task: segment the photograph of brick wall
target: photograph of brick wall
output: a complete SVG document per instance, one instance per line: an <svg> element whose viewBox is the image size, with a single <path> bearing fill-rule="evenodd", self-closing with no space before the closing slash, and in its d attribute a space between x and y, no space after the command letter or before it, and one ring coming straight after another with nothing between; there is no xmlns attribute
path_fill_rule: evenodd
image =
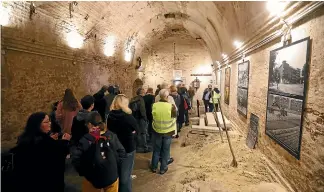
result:
<svg viewBox="0 0 324 192"><path fill-rule="evenodd" d="M302 113L302 105L303 101L297 99L276 95L269 94L268 98L267 115L266 130L267 134L274 138L291 150L295 154L299 154L299 148L301 127Z"/></svg>
<svg viewBox="0 0 324 192"><path fill-rule="evenodd" d="M248 98L248 90L243 88L238 88L237 91L237 108L238 112L245 116L247 116L247 112Z"/></svg>
<svg viewBox="0 0 324 192"><path fill-rule="evenodd" d="M242 115L246 117L247 117L248 96L249 75L249 61L245 61L245 62L238 64L238 74L237 93L237 111Z"/></svg>

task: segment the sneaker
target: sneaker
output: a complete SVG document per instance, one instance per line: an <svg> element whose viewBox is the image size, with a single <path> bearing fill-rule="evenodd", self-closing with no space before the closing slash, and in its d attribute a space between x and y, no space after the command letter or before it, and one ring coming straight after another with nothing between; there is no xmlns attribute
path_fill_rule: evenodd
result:
<svg viewBox="0 0 324 192"><path fill-rule="evenodd" d="M157 171L157 169L155 167L154 170L151 166L150 169L152 173L156 173Z"/></svg>
<svg viewBox="0 0 324 192"><path fill-rule="evenodd" d="M168 168L167 168L164 170L160 171L161 176L162 175L165 174L168 170Z"/></svg>
<svg viewBox="0 0 324 192"><path fill-rule="evenodd" d="M174 160L171 156L170 158L167 163L168 163L168 165L174 162Z"/></svg>

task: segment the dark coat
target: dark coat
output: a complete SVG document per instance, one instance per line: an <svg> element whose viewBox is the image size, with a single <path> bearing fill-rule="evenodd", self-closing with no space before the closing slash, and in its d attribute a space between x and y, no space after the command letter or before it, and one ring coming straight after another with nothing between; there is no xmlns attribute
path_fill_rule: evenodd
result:
<svg viewBox="0 0 324 192"><path fill-rule="evenodd" d="M176 107L178 107L178 111L177 122L181 124L185 123L184 122L185 107L184 106L184 98L183 96L178 94L179 100L178 98L179 102L179 106ZM172 95L174 98L176 97Z"/></svg>
<svg viewBox="0 0 324 192"><path fill-rule="evenodd" d="M96 181L96 185L101 186L108 186L117 180L118 176L118 169L117 165L120 165L121 161L126 158L125 149L119 141L117 136L113 133L110 130L103 134L103 135L109 138L109 146L115 154L112 154L117 162L117 164L110 163L110 165L103 167L107 170L101 170L95 175L91 174L90 170L85 168L84 164L95 157L89 156L88 150L93 142L95 142L95 137L90 134L89 133L83 136L79 142L78 147L72 150L72 163L80 176L84 176L91 179ZM108 160L112 158L108 157L107 158Z"/></svg>
<svg viewBox="0 0 324 192"><path fill-rule="evenodd" d="M148 120L152 120L151 121L153 120L152 111L152 105L154 104L155 100L155 99L154 95L148 94L143 97L145 103L146 113Z"/></svg>
<svg viewBox="0 0 324 192"><path fill-rule="evenodd" d="M69 150L68 145L69 142L65 140L54 140L49 136L42 133L38 140L35 144L31 144L25 145L21 144L12 149L11 152L15 153L14 162L13 181L12 179L13 189L10 191L19 192L23 191L44 192L57 192L64 191L64 182L65 160Z"/></svg>
<svg viewBox="0 0 324 192"><path fill-rule="evenodd" d="M130 103L135 102L139 102L140 106L139 105L140 110L140 114L139 116L141 117L134 117L137 119L145 119L143 120L147 121L146 111L145 104L144 100L142 96L139 95L131 99Z"/></svg>
<svg viewBox="0 0 324 192"><path fill-rule="evenodd" d="M106 104L105 114L107 115L110 111L110 107L116 95L114 94L109 94L105 96L104 97Z"/></svg>
<svg viewBox="0 0 324 192"><path fill-rule="evenodd" d="M75 117L74 117L72 126L71 130L71 134L72 136L70 142L73 145L77 145L77 144L82 137L89 132L89 130L87 126L85 124L85 120L87 116L90 112L87 111L83 109L82 110L81 109Z"/></svg>
<svg viewBox="0 0 324 192"><path fill-rule="evenodd" d="M133 152L136 148L136 145L133 131L139 132L138 127L138 125L135 119L132 115L133 114L128 114L124 112L121 110L114 110L112 111L111 111L108 117L107 124L107 128L111 131L117 135L119 140L125 149L127 153Z"/></svg>
<svg viewBox="0 0 324 192"><path fill-rule="evenodd" d="M103 120L105 119L106 102L104 98L104 94L105 90L103 89L102 89L95 94L93 96L95 100L94 104L94 108L93 111L98 111L98 112Z"/></svg>

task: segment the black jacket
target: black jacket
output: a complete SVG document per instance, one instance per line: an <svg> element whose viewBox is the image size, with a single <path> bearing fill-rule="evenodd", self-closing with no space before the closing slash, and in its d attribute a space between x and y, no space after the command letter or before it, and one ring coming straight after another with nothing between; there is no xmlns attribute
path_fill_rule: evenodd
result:
<svg viewBox="0 0 324 192"><path fill-rule="evenodd" d="M106 103L106 102L104 98L104 94L105 90L103 89L102 89L95 94L93 96L95 100L94 105L94 107L93 111L98 111L98 112L101 116L101 117L104 121L105 117Z"/></svg>
<svg viewBox="0 0 324 192"><path fill-rule="evenodd" d="M73 119L72 127L71 130L71 134L72 136L70 142L73 145L77 145L77 144L82 137L89 132L89 130L87 126L85 124L85 120L87 116L89 113L89 111L83 109L78 112L78 113Z"/></svg>
<svg viewBox="0 0 324 192"><path fill-rule="evenodd" d="M108 117L107 124L107 128L111 131L117 134L119 140L124 147L127 153L133 152L134 151L136 147L134 135L133 131L139 132L138 131L138 125L134 117L130 114L125 113L121 110L115 110L111 111Z"/></svg>
<svg viewBox="0 0 324 192"><path fill-rule="evenodd" d="M110 107L116 95L114 94L109 94L105 96L104 97L106 103L105 114L107 115L110 111Z"/></svg>
<svg viewBox="0 0 324 192"><path fill-rule="evenodd" d="M118 167L114 166L113 162L110 167L105 167L106 170L102 170L94 175L93 175L91 170L90 170L85 167L90 167L89 164L85 165L85 162L89 163L88 159L92 159L95 157L89 156L88 150L93 142L95 142L95 137L88 133L89 134L84 135L79 142L78 147L72 150L72 163L80 176L84 176L86 179L90 178L96 182L96 186L102 186L102 188L110 185L115 182L118 178ZM116 135L110 131L106 131L103 135L109 138L109 145L113 150L114 154L112 154L117 162L118 165L120 165L121 161L126 158L125 149L119 141ZM108 156L107 159L111 159Z"/></svg>
<svg viewBox="0 0 324 192"><path fill-rule="evenodd" d="M15 154L14 159L13 183L13 189L9 191L19 192L23 191L44 192L55 192L64 191L64 180L65 160L69 150L68 145L69 142L65 140L54 140L49 136L45 134L41 134L38 140L35 144L26 144L28 145L21 144L10 150Z"/></svg>
<svg viewBox="0 0 324 192"><path fill-rule="evenodd" d="M205 96L209 91L210 93L208 99L208 102L210 100L211 96L211 92L208 90L210 89L208 89L204 91L203 94L202 100L204 101L205 100Z"/></svg>
<svg viewBox="0 0 324 192"><path fill-rule="evenodd" d="M139 102L140 106L139 105L140 110L140 114L139 117L134 117L137 119L145 119L143 120L147 121L146 111L145 107L145 103L143 97L141 96L137 96L133 98L132 98L130 102L130 103L135 102Z"/></svg>
<svg viewBox="0 0 324 192"><path fill-rule="evenodd" d="M145 104L146 111L146 115L148 119L149 120L153 120L152 111L152 105L154 104L155 100L155 99L154 95L148 94L143 97Z"/></svg>

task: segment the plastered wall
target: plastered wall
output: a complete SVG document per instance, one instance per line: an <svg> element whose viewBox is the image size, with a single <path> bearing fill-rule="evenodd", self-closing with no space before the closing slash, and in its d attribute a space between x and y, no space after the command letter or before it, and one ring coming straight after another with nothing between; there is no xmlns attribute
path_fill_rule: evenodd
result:
<svg viewBox="0 0 324 192"><path fill-rule="evenodd" d="M237 65L240 61L231 64L231 83L230 102L229 106L222 102L222 105L227 117L246 133L248 132L250 113L253 113L259 117L259 134L257 148L261 150L274 163L296 191L303 192L320 192L324 191L324 99L324 67L323 63L324 59L324 54L323 50L324 46L324 9L313 13L297 24L292 31L292 42L311 36L311 50L310 54L311 58L309 65L309 75L307 95L304 116L302 130L303 132L301 146L301 156L299 161L292 156L283 148L265 134L266 112L268 84L269 66L269 58L271 50L281 47L280 39L277 41L249 55L246 59L250 61L249 87L248 98L248 115L247 119L237 113ZM225 77L224 68L222 71L222 82L224 85Z"/></svg>

